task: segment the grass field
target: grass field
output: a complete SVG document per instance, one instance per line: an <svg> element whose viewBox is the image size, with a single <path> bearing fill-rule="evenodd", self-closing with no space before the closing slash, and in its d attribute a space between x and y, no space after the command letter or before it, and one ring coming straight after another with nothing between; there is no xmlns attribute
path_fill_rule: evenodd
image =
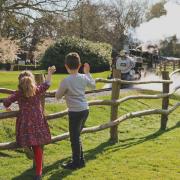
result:
<svg viewBox="0 0 180 180"><path fill-rule="evenodd" d="M46 146L45 149L44 175L43 179L48 180L59 180L63 179L72 180L120 180L118 179L127 180L179 180L180 174L180 119L180 109L178 109L169 116L168 127L166 131L159 131L160 123L160 115L154 115L128 120L119 125L118 132L119 138L119 142L115 144L109 141L109 129L95 133L83 134L82 138L86 161L87 163L85 168L74 171L65 170L61 168L61 163L69 159L71 154L71 152L69 140L66 140ZM27 159L21 149L14 150L16 151L8 150L0 151L0 180L31 180L33 176L32 161ZM153 108L161 108L161 100L132 100L126 102L119 107L119 115L134 111ZM110 107L104 106L95 106L90 108L90 114L85 127L90 127L95 125L102 124L110 120ZM0 120L0 142L14 141L15 136L14 127L16 122L13 119L9 120ZM57 135L68 131L67 121L67 117L51 121L49 123L52 135ZM46 113L51 113L58 112L66 108L64 104L46 104ZM122 93L121 97L127 95L144 93L146 92L127 92ZM170 101L170 106L178 102L180 98L173 97ZM99 99L111 99L107 96L96 98ZM59 78L57 74L57 79Z"/></svg>
<svg viewBox="0 0 180 180"><path fill-rule="evenodd" d="M8 73L5 71L0 71L0 87L12 89L16 89L17 87L18 80L18 76L20 72L19 71L15 71L9 72ZM53 90L57 89L57 87L58 87L61 80L67 76L67 74L54 74L52 78L52 85L50 89ZM110 71L106 71L104 72L98 73L94 73L92 74L93 78L107 78L108 75L110 75ZM33 71L33 73L39 73L44 74L47 72L45 71ZM99 83L97 88L98 88L102 86L102 82L100 85Z"/></svg>

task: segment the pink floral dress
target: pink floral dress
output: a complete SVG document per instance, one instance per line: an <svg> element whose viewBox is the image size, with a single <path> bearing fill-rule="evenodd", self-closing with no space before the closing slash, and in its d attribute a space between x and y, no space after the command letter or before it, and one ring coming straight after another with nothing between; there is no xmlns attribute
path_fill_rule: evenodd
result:
<svg viewBox="0 0 180 180"><path fill-rule="evenodd" d="M17 101L19 106L19 113L17 117L16 124L16 138L17 144L21 146L22 147L28 147L38 145L48 144L51 140L50 130L49 129L48 124L45 118L41 104L41 95L49 88L49 84L50 83L46 82L37 87L36 91L36 95L33 96L28 98L24 97L21 91L19 90L14 93L6 99L5 99L3 103L5 107L9 107L13 102Z"/></svg>

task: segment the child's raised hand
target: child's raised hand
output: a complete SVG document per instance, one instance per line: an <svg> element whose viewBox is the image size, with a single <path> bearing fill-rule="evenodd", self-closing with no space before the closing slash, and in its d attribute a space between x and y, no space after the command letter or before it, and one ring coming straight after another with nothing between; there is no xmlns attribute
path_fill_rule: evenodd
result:
<svg viewBox="0 0 180 180"><path fill-rule="evenodd" d="M83 70L85 74L88 74L90 71L90 66L87 62L86 64L85 62Z"/></svg>
<svg viewBox="0 0 180 180"><path fill-rule="evenodd" d="M48 73L52 74L56 71L56 67L54 66L52 66L48 68Z"/></svg>

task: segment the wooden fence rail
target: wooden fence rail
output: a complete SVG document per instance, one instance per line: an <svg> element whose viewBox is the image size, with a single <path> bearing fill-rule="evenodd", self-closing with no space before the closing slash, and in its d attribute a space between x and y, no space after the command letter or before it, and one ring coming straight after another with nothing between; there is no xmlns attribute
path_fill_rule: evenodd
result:
<svg viewBox="0 0 180 180"><path fill-rule="evenodd" d="M136 99L159 99L163 98L168 97L174 94L180 87L176 87L171 93L167 93L154 95L140 95L132 96L134 95L124 97L120 99L114 100L96 100L90 101L88 102L89 106L100 105L110 105L108 106L115 105L119 105L129 100ZM10 112L4 112L0 113L0 120L7 118L12 118L17 116L18 112L19 111L12 111ZM64 116L67 115L67 110L64 111L52 114L45 116L47 120L49 120L59 118Z"/></svg>
<svg viewBox="0 0 180 180"><path fill-rule="evenodd" d="M135 81L131 82L122 80L118 78L115 78L111 80L108 80L99 78L95 80L97 81L95 82L105 83L112 83L112 95L113 93L111 100L97 100L89 101L89 106L102 105L112 106L111 107L111 114L110 121L107 123L100 125L88 128L84 128L82 132L83 133L87 133L100 131L109 128L111 129L110 134L110 138L115 141L119 140L118 139L117 134L117 128L113 128L118 126L117 125L125 120L135 118L133 117L137 117L144 116L154 114L160 114L162 115L161 119L161 125L162 126L163 119L162 117L166 117L166 123L168 119L168 115L178 108L180 105L180 103L175 104L174 106L168 109L168 106L169 102L167 101L163 102L164 98L168 98L176 92L180 87L176 87L172 92L169 92L169 84L172 83L172 80L147 81ZM132 99L161 99L162 97L162 109L152 109L134 112L129 113L117 118L117 110L118 106L122 104L122 103ZM133 95L124 97L119 99L119 95L120 85L123 84L150 84L152 83L159 83L163 84L163 93L152 95ZM62 117L68 114L68 110L64 110L64 111L51 114L45 116L47 120L51 120ZM18 145L14 142L8 142L4 143L0 143L0 150L7 149L11 149L18 148ZM1 112L0 115L0 120L7 118L12 118L17 116L18 115L18 111L13 111L11 112ZM60 141L69 137L69 133L65 133L63 134L58 136L52 137L52 143L59 141ZM0 93L10 94L14 92L13 90L5 89L4 88L0 88ZM52 92L48 92L44 98L49 97L54 97L55 93L54 91L50 91ZM179 69L170 74L170 78L171 77L176 73L180 72L180 69ZM161 127L161 129L165 129L166 128L166 124L165 123L165 127L163 123L163 128ZM168 72L164 72L165 75ZM114 94L115 92L116 96L115 98Z"/></svg>
<svg viewBox="0 0 180 180"><path fill-rule="evenodd" d="M174 72L176 69L180 69L180 60L170 60L166 61L163 61L159 63L157 63L159 64L155 66L155 69L158 69L160 72L165 71L169 68L173 70Z"/></svg>
<svg viewBox="0 0 180 180"><path fill-rule="evenodd" d="M113 121L111 121L108 123L103 124L88 128L84 128L82 131L82 133L89 133L96 132L109 128L113 127L128 119L132 119L138 117L150 115L155 114L168 115L178 108L180 105L180 103L178 103L176 104L168 110L156 109L152 109L140 111L132 112L126 114ZM19 148L19 146L15 143L17 142L8 142L4 143L0 143L0 150L11 149ZM68 138L69 136L69 132L65 133L64 134L52 137L52 139L51 143L52 143L56 142L61 141Z"/></svg>

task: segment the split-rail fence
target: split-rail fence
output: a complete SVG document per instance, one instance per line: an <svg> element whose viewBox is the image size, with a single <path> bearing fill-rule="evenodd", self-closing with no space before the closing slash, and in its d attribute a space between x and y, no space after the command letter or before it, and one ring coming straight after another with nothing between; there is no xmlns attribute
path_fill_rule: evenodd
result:
<svg viewBox="0 0 180 180"><path fill-rule="evenodd" d="M170 85L172 82L171 77L176 73L180 72L180 69L179 69L170 74L166 71L162 71L162 80L153 81L126 81L120 79L120 73L117 69L113 71L113 79L104 79L100 78L96 79L96 83L111 83L112 85L111 99L103 100L97 100L89 101L89 106L96 106L100 105L111 106L111 110L110 119L107 123L99 125L92 127L82 129L82 133L90 133L100 131L105 129L110 128L110 139L117 143L118 139L118 125L123 121L137 117L145 116L155 114L161 114L160 125L160 129L165 131L168 119L168 115L178 108L180 105L180 103L176 103L173 107L168 108L169 104L169 97L175 93L180 87L177 87L170 92ZM122 103L132 99L162 99L162 109L151 109L133 112L128 113L119 117L118 116L118 108ZM156 94L152 95L132 95L121 98L119 97L121 90L121 85L124 84L130 85L137 84L151 84L154 83L162 83L162 89L161 93ZM7 120L18 116L18 111L13 111L11 112L0 112L0 120L5 119ZM60 118L68 114L67 110L51 114L45 116L48 121L55 119ZM19 148L16 142L5 142L0 144L0 150L11 149ZM53 137L51 143L52 143L66 139L69 137L69 132ZM42 97L42 106L45 107L45 98L50 97L55 97L55 91L45 93ZM38 85L44 81L44 76L41 74L35 74L35 78ZM11 94L15 91L13 90L2 88L0 88L0 93ZM93 93L101 91L105 91L103 89L101 90L88 91L85 93ZM0 103L3 103L3 98L1 98Z"/></svg>

